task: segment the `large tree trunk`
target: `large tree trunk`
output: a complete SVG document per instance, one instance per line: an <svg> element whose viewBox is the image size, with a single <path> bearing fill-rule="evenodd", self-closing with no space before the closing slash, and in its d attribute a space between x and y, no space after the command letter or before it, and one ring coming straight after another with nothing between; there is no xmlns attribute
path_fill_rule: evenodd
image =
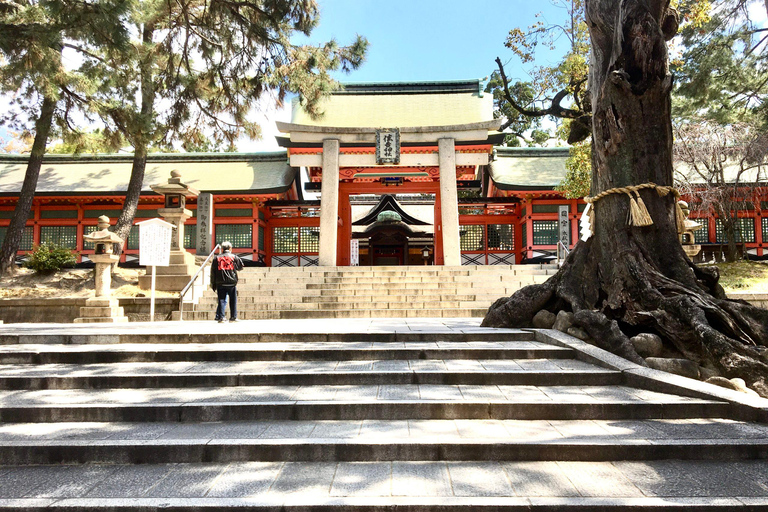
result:
<svg viewBox="0 0 768 512"><path fill-rule="evenodd" d="M135 147L135 149L130 178L124 201L122 210L115 227L115 233L124 240L128 237L133 223L139 202L145 173L147 158L147 147ZM123 251L121 246L120 251Z"/></svg>
<svg viewBox="0 0 768 512"><path fill-rule="evenodd" d="M532 318L540 309L574 311L576 324L584 328L600 346L642 364L627 336L639 332L659 333L667 344L702 366L713 367L728 377L742 377L759 392L768 395L768 369L755 345L768 346L768 311L725 299L716 272L695 267L684 253L678 237L673 193L663 197L651 188L639 192L654 222L648 227L627 226L629 202L626 194L610 194L595 203L594 235L586 242L579 242L560 271L545 284L526 287L511 297L499 300L488 310L483 326L530 326ZM671 77L668 70L666 43L677 29L677 13L669 9L669 0L587 0L586 11L592 44L590 83L593 111L593 164L592 195L617 187L653 183L664 186L672 186L672 136L670 108Z"/></svg>
<svg viewBox="0 0 768 512"><path fill-rule="evenodd" d="M0 275L15 271L15 259L32 206L36 188L52 124L53 116L56 105L56 100L48 96L44 96L39 116L35 124L35 136L22 187L19 196L18 202L7 230L0 252Z"/></svg>
<svg viewBox="0 0 768 512"><path fill-rule="evenodd" d="M133 223L139 202L145 173L149 142L153 126L155 90L150 62L143 62L140 69L141 81L141 104L139 120L139 133L131 133L130 137L134 146L134 156L129 184L121 213L115 227L115 233L124 240L128 237ZM142 32L142 41L146 51L151 46L154 32L154 23L149 22L144 25ZM121 245L117 253L123 252Z"/></svg>

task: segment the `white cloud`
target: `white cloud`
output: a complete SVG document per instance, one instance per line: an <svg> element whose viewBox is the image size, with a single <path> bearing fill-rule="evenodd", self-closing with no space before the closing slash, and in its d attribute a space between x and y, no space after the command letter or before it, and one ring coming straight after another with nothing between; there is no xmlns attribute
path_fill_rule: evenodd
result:
<svg viewBox="0 0 768 512"><path fill-rule="evenodd" d="M277 121L291 122L291 101L287 100L282 107L275 106L275 100L271 97L267 97L260 102L261 104L250 117L251 120L256 122L261 126L262 136L260 140L253 140L246 138L241 138L238 142L237 147L239 152L260 152L277 151L282 149L277 143L275 137L281 135L276 126Z"/></svg>
<svg viewBox="0 0 768 512"><path fill-rule="evenodd" d="M753 2L749 4L748 9L750 19L754 24L758 26L765 27L768 23L768 5L762 1L758 2Z"/></svg>

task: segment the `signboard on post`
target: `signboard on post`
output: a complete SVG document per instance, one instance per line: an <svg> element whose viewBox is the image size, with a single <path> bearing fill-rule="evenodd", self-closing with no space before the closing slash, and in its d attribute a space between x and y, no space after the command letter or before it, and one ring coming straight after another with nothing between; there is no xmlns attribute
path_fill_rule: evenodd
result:
<svg viewBox="0 0 768 512"><path fill-rule="evenodd" d="M140 241L139 246L139 261L141 266L168 266L170 262L171 243L173 224L167 222L160 219L155 218L135 224L140 227L139 234Z"/></svg>
<svg viewBox="0 0 768 512"><path fill-rule="evenodd" d="M569 211L570 207L567 205L562 205L558 207L558 239L562 246L558 246L558 259L561 259L561 251L563 259L566 255L564 250L570 247L571 229L571 225L569 217Z"/></svg>
<svg viewBox="0 0 768 512"><path fill-rule="evenodd" d="M212 242L213 238L213 202L211 193L201 193L197 199L197 214L196 233L197 247L196 245L197 254L206 255L210 253L213 246Z"/></svg>
<svg viewBox="0 0 768 512"><path fill-rule="evenodd" d="M359 266L359 240L354 239L350 241L350 266Z"/></svg>
<svg viewBox="0 0 768 512"><path fill-rule="evenodd" d="M151 267L151 280L150 321L154 321L155 301L156 266L169 266L172 238L172 231L174 225L160 219L156 218L136 223L139 228L139 259L140 265Z"/></svg>

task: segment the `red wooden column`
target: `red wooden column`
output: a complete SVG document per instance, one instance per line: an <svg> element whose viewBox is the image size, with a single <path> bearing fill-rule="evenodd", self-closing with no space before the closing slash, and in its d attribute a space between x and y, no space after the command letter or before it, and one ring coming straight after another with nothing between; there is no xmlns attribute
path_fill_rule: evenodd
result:
<svg viewBox="0 0 768 512"><path fill-rule="evenodd" d="M442 217L441 200L439 188L435 192L434 215L434 234L433 238L434 242L434 265L444 265L443 243L442 228Z"/></svg>
<svg viewBox="0 0 768 512"><path fill-rule="evenodd" d="M337 266L348 266L351 264L350 259L350 245L352 234L350 195L350 189L349 184L343 183L339 184L338 216L340 224L338 227L337 250Z"/></svg>
<svg viewBox="0 0 768 512"><path fill-rule="evenodd" d="M273 230L272 221L272 213L270 208L265 208L264 223L265 221L264 231L265 235L264 239L265 245L264 249L265 251L265 262L266 266L271 267L272 265Z"/></svg>
<svg viewBox="0 0 768 512"><path fill-rule="evenodd" d="M522 227L521 220L524 221L521 217L521 206L519 203L516 207L516 215L511 222L512 222L513 228L515 263L517 264L521 264L524 256L524 248L525 241L522 237Z"/></svg>

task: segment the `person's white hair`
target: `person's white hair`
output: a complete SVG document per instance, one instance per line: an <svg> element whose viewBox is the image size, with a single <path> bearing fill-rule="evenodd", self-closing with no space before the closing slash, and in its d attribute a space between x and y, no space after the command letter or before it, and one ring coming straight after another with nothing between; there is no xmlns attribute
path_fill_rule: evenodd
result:
<svg viewBox="0 0 768 512"><path fill-rule="evenodd" d="M223 241L220 245L223 251L224 250L230 250L232 249L232 245L231 242L227 241Z"/></svg>

